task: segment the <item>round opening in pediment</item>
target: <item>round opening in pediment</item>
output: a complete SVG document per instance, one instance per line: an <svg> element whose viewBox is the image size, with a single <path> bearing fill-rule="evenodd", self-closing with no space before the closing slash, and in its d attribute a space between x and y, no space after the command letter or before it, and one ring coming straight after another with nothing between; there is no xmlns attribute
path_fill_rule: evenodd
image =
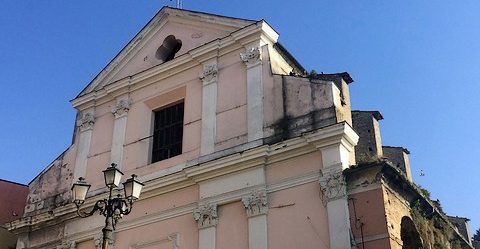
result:
<svg viewBox="0 0 480 249"><path fill-rule="evenodd" d="M164 40L162 44L157 50L155 56L156 58L162 62L166 62L173 59L175 55L180 49L182 45L182 40L178 39L173 35L168 35Z"/></svg>

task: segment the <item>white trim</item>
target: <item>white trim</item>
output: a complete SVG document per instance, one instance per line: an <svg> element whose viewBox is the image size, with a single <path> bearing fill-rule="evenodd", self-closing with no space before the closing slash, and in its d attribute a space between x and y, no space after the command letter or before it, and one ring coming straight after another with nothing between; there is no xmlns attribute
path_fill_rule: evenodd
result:
<svg viewBox="0 0 480 249"><path fill-rule="evenodd" d="M238 152L200 163L183 163L173 167L140 177L146 184L140 198L143 200L166 193L197 184L197 183L223 175L241 171L250 168L269 166L273 163L304 154L315 152L317 144L334 144L334 141L341 142L348 136L344 131L350 129L346 123L340 123L327 127L272 145L264 145ZM34 231L47 224L52 225L77 217L75 205L70 204L53 209L51 213L43 213L30 217L22 218L7 224L9 230L18 233L25 231ZM318 180L319 172L313 172L302 176L293 178L267 186L267 192L274 192L286 188ZM252 186L248 188L216 196L208 199L215 203L224 203L234 200L233 195L238 200L254 188L263 186ZM97 200L104 199L107 193L100 189L94 196L88 196L83 208L91 208ZM188 212L192 212L195 206L191 206ZM316 139L328 141L328 143L324 143Z"/></svg>
<svg viewBox="0 0 480 249"><path fill-rule="evenodd" d="M203 71L200 76L203 84L202 91L202 104L201 137L200 154L201 156L209 154L214 152L215 143L216 135L216 124L217 120L216 117L217 103L218 71L216 58L214 61L203 65Z"/></svg>
<svg viewBox="0 0 480 249"><path fill-rule="evenodd" d="M184 54L177 57L171 61L158 65L128 77L123 78L113 82L109 82L113 76L105 76L110 74L114 75L117 68L121 68L120 63L128 63L128 59L123 59L127 53L135 54L133 48L129 47L139 46L135 49L141 49L140 40L145 39L141 42L146 42L147 38L142 38L145 33L150 31L143 31L135 38L133 43L128 45L97 77L83 92L89 92L79 96L71 101L72 106L80 110L93 106L93 100L96 100L97 105L110 101L114 97L124 93L128 87L133 91L155 83L162 79L167 78L196 66L203 62L212 58L226 54L241 48L245 42L251 43L256 41L271 44L275 43L278 36L268 24L263 21L261 21L254 24L246 26L233 32L226 37L220 38L193 49ZM153 28L149 24L149 29ZM154 80L151 79L155 76Z"/></svg>

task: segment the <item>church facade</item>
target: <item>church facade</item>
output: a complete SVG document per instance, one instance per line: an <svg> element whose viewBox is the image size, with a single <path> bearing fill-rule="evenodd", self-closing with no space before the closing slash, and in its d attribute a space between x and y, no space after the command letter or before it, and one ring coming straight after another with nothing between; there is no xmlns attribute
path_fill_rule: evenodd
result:
<svg viewBox="0 0 480 249"><path fill-rule="evenodd" d="M383 154L371 149L383 148L381 144L370 145L361 141L374 141L354 127L366 122L360 112L351 112L349 85L353 80L347 73L309 74L278 41L279 34L265 21L247 20L165 7L150 21L71 103L78 113L72 145L31 182L24 217L7 224L8 229L18 235L17 248L71 248L86 249L101 248L103 219L97 215L86 218L78 218L76 205L72 204L70 187L82 176L92 185L83 208L91 209L96 201L108 196L101 171L114 162L125 175L135 174L145 185L130 214L119 220L108 248L196 248L200 249L331 248L359 248L366 243L372 243L370 248L405 248L400 230L386 226L389 221L377 220L379 226L358 227L367 221L351 218L369 209L352 210L352 195L359 201L379 197L382 201L373 210L385 215L384 191L397 191L378 179L379 172L386 172L385 177L398 174L401 182L411 182L409 165L397 158L405 156L394 149L385 149L398 165L386 163L388 170L376 171L370 186L353 184L364 178L369 178L377 168L368 166L367 173L360 172L359 161L384 165ZM413 187L407 194L399 194L401 199L412 202L425 198ZM409 204L399 217L411 217ZM368 114L366 119L374 125L375 115ZM414 225L408 232L419 234ZM460 235L461 242L468 244Z"/></svg>

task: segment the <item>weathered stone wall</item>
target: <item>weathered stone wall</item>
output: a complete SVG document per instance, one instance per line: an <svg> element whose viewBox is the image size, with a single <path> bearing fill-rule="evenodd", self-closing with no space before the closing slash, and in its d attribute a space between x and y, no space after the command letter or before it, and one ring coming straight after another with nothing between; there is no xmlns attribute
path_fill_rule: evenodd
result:
<svg viewBox="0 0 480 249"><path fill-rule="evenodd" d="M32 181L29 185L29 193L28 193L24 216L26 217L45 212L53 210L55 208L69 203L71 194L69 189L73 176L73 170L71 166L64 161L65 152L51 164Z"/></svg>
<svg viewBox="0 0 480 249"><path fill-rule="evenodd" d="M380 112L360 111L352 111L353 127L359 136L359 141L355 149L356 158L358 163L375 161L382 157L383 154L380 131L378 120L382 119Z"/></svg>
<svg viewBox="0 0 480 249"><path fill-rule="evenodd" d="M383 191L384 199L385 215L387 223L388 232L390 239L390 244L392 249L402 249L403 243L401 237L401 228L402 218L406 216L411 218L410 211L410 204L396 192L384 185L383 186Z"/></svg>
<svg viewBox="0 0 480 249"><path fill-rule="evenodd" d="M351 125L351 117L348 87L347 83L339 77L338 82L342 87L346 97L342 97L341 92L334 81L330 81L292 76L281 75L274 75L275 88L281 88L281 99L277 102L283 105L276 108L282 108L283 112L274 122L266 124L265 130L273 130L273 134L264 140L269 143L298 136L303 133L345 121Z"/></svg>
<svg viewBox="0 0 480 249"><path fill-rule="evenodd" d="M384 146L382 147L384 156L388 161L392 162L393 165L406 175L409 180L413 181L411 173L409 158L408 154L409 154L408 150L404 149L405 148L399 147Z"/></svg>

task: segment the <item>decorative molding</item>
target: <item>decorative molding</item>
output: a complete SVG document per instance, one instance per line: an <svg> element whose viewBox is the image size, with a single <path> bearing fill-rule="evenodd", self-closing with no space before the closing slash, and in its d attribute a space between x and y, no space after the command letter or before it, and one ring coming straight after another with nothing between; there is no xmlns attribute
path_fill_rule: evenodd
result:
<svg viewBox="0 0 480 249"><path fill-rule="evenodd" d="M343 175L343 171L340 169L338 169L322 174L319 180L320 186L324 197L326 197L325 201L327 202L344 197L346 197L346 183Z"/></svg>
<svg viewBox="0 0 480 249"><path fill-rule="evenodd" d="M268 208L267 195L266 190L254 190L247 196L242 197L242 203L244 204L247 214L248 217L251 217L267 213Z"/></svg>
<svg viewBox="0 0 480 249"><path fill-rule="evenodd" d="M75 249L76 247L76 243L75 241L71 241L67 240L68 241L62 241L62 243L55 248L57 249Z"/></svg>
<svg viewBox="0 0 480 249"><path fill-rule="evenodd" d="M95 248L98 249L102 249L103 239L103 234L98 234L93 238L94 240ZM109 240L108 243L108 247L112 249L114 248L115 244L115 233L113 233L113 239Z"/></svg>
<svg viewBox="0 0 480 249"><path fill-rule="evenodd" d="M180 234L178 233L174 233L162 238L154 240L146 241L136 242L132 244L127 248L132 249L138 249L146 247L150 248L152 246L157 246L163 244L170 244L171 242L171 247L168 248L177 249L180 247Z"/></svg>
<svg viewBox="0 0 480 249"><path fill-rule="evenodd" d="M272 44L276 42L278 35L266 22L262 21L255 25L248 25L233 32L228 36L221 38L215 42L211 42L198 47L191 50L187 53L178 57L168 63L164 63L133 75L129 77L131 81L130 83L124 78L111 83L111 76L116 71L115 67L119 64L124 64L119 62L122 60L129 60L126 55L134 55L137 50L129 51L133 45L129 45L123 50L120 53L87 87L81 94L71 101L73 107L82 109L89 105L88 103L95 100L97 104L104 103L104 98L109 96L109 93L130 87L133 90L141 88L157 82L159 79L166 78L198 65L197 58L208 56L212 54L219 56L229 53L241 48L240 40L248 40L249 42L258 41L258 36L259 32L272 40ZM145 79L155 76L155 80L145 81ZM140 37L144 35L143 29L138 35ZM140 40L134 37L133 42ZM140 43L138 49L142 47ZM143 41L148 40L144 38ZM136 84L142 82L141 84Z"/></svg>
<svg viewBox="0 0 480 249"><path fill-rule="evenodd" d="M77 125L80 129L80 131L84 131L92 129L95 122L95 118L93 113L89 112L85 112L87 113L84 113L81 119L77 120Z"/></svg>
<svg viewBox="0 0 480 249"><path fill-rule="evenodd" d="M316 151L316 145L332 145L336 140L337 144L345 139L340 134L347 132L351 129L347 123L339 123L334 125L304 134L300 137L289 139L276 144L252 147L247 150L243 147L239 147L243 153L225 153L201 162L194 160L141 177L142 181L150 181L142 195L142 199L160 195L193 185L199 182L254 167L265 166ZM17 233L35 231L47 225L60 224L77 217L75 205L71 203L67 205L57 207L50 212L40 213L30 217L20 218L5 225L9 231ZM117 231L122 231L183 215L191 214L197 206L193 203L185 206L154 214L150 214L134 220L119 223ZM267 193L279 191L292 187L318 181L320 177L319 172L311 172L301 176L295 177L271 184L267 186ZM219 204L227 203L238 200L249 192L241 190L212 198L208 198L208 202ZM85 208L92 207L96 201L105 198L108 193L104 190L91 195L84 204ZM82 241L90 238L98 229L85 231L71 238L77 241Z"/></svg>
<svg viewBox="0 0 480 249"><path fill-rule="evenodd" d="M217 208L217 204L205 203L204 204L200 204L199 207L194 210L194 218L198 225L198 228L205 228L217 225L218 221Z"/></svg>
<svg viewBox="0 0 480 249"><path fill-rule="evenodd" d="M253 47L249 49L244 53L240 53L240 57L243 62L248 66L250 67L258 64L261 60L261 55L259 47Z"/></svg>
<svg viewBox="0 0 480 249"><path fill-rule="evenodd" d="M115 118L119 118L127 115L132 103L131 99L120 99L112 110L113 115L114 113Z"/></svg>
<svg viewBox="0 0 480 249"><path fill-rule="evenodd" d="M204 65L203 70L199 77L202 81L204 86L217 81L218 70L217 65L218 64L206 64L208 65Z"/></svg>

